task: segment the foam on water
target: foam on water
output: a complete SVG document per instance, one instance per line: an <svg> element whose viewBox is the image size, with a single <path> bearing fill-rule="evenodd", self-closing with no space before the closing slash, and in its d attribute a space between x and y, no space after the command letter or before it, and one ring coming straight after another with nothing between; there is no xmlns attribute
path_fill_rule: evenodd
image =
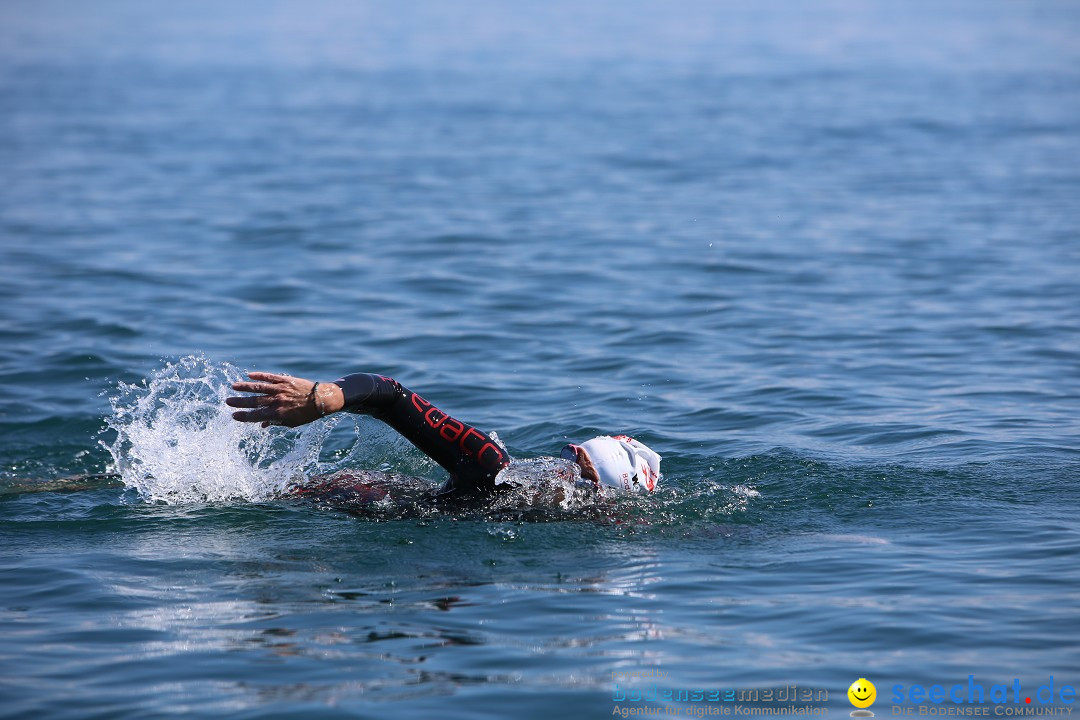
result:
<svg viewBox="0 0 1080 720"><path fill-rule="evenodd" d="M233 392L229 386L243 377L242 371L227 363L216 363L199 354L170 363L139 384L119 383L117 396L111 397L112 414L106 419L107 431L115 431L116 437L100 442L112 457L112 471L118 473L125 485L136 490L144 500L171 504L238 500L262 501L280 494L287 486L316 471L322 442L333 427L333 422L319 423L292 430L274 427L265 430L257 423L240 423L231 418L233 410L223 402Z"/></svg>

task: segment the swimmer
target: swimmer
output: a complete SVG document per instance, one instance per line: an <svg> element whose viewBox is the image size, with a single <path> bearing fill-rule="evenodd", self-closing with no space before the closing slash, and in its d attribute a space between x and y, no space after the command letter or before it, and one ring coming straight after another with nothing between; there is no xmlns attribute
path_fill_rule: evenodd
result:
<svg viewBox="0 0 1080 720"><path fill-rule="evenodd" d="M317 382L292 376L262 372L250 372L249 381L233 383L233 391L255 394L226 398L227 406L246 409L232 413L237 421L297 427L341 411L369 415L389 425L448 472L449 477L436 496L441 499L489 494L547 477L535 477L538 473L586 487L598 493L626 492L651 494L657 486L661 457L647 446L625 435L598 436L579 445L569 444L562 448L561 458L542 458L529 461L514 460L491 436L441 411L431 403L388 376L362 373L351 374L332 382ZM363 500L379 500L385 482L356 482L347 489ZM395 476L367 471L363 480L380 479L387 482Z"/></svg>

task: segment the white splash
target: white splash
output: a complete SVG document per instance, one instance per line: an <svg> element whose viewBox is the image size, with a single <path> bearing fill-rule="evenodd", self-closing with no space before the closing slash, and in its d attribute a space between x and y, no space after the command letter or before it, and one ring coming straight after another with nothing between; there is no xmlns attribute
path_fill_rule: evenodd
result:
<svg viewBox="0 0 1080 720"><path fill-rule="evenodd" d="M321 444L333 426L327 420L294 430L275 427L264 429L257 423L241 423L232 419L232 411L223 400L234 393L229 385L244 377L239 369L227 363L215 363L201 356L188 356L168 365L140 384L119 383L117 396L110 398L113 413L106 421L107 429L116 432L115 440L100 443L112 455L114 471L146 501L173 504L238 500L260 501L272 498L317 469Z"/></svg>

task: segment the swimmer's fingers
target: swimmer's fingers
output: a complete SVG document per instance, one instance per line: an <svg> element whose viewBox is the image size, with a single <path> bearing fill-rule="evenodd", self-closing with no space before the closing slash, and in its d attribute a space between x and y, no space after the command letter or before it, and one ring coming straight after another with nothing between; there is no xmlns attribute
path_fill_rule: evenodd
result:
<svg viewBox="0 0 1080 720"><path fill-rule="evenodd" d="M252 372L247 375L251 380L232 383L232 389L239 392L257 393L256 395L230 397L225 400L227 406L241 408L255 408L249 412L238 412L233 414L233 418L242 422L261 422L264 428L272 424L296 427L310 422L322 416L314 395L315 383L306 379L272 373Z"/></svg>
<svg viewBox="0 0 1080 720"><path fill-rule="evenodd" d="M225 401L228 406L239 408L253 408L266 407L274 402L274 398L269 395L252 395L250 396L242 396L228 397Z"/></svg>
<svg viewBox="0 0 1080 720"><path fill-rule="evenodd" d="M233 419L242 422L261 422L264 428L273 425L280 425L290 427L295 427L305 424L310 420L298 418L294 416L287 416L281 412L279 408L273 407L263 407L256 410L244 412L239 411L232 414Z"/></svg>
<svg viewBox="0 0 1080 720"><path fill-rule="evenodd" d="M253 380L276 384L286 384L298 378L291 377L293 376L257 371L248 372L248 377Z"/></svg>
<svg viewBox="0 0 1080 720"><path fill-rule="evenodd" d="M284 391L295 385L298 379L290 376L272 373L255 371L248 373L249 381L239 381L232 384L231 389L241 392L251 392L269 394L276 394Z"/></svg>
<svg viewBox="0 0 1080 720"><path fill-rule="evenodd" d="M240 411L232 413L233 419L242 422L265 422L270 420L274 411L269 408L261 408L253 411Z"/></svg>
<svg viewBox="0 0 1080 720"><path fill-rule="evenodd" d="M275 394L281 392L283 386L261 382L238 382L232 384L231 388L236 391L243 392L248 392L268 394Z"/></svg>

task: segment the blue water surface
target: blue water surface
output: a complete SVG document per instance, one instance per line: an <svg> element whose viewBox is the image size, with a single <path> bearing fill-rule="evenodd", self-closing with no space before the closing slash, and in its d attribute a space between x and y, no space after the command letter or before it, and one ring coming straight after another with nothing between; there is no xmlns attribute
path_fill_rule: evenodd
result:
<svg viewBox="0 0 1080 720"><path fill-rule="evenodd" d="M441 2L94 2L16 0L0 5L0 570L0 716L25 718L272 717L612 717L620 692L670 688L821 688L832 716L848 714L847 687L860 677L878 684L877 715L892 713L894 686L966 683L1080 686L1080 451L1080 6L1068 0ZM116 470L118 412L153 387L223 376L227 364L328 380L356 370L390 374L450 412L497 434L515 456L542 456L601 432L630 432L663 454L663 481L654 497L623 499L600 512L437 512L390 518L260 496L155 503L114 481L61 479ZM347 418L325 433L273 430L279 452L308 453L299 468L371 467L441 480L441 470L371 420ZM162 465L183 447L180 482L223 474L214 437L163 445ZM639 704L689 714L690 703ZM269 483L280 464L252 469ZM164 404L143 429L170 418Z"/></svg>

